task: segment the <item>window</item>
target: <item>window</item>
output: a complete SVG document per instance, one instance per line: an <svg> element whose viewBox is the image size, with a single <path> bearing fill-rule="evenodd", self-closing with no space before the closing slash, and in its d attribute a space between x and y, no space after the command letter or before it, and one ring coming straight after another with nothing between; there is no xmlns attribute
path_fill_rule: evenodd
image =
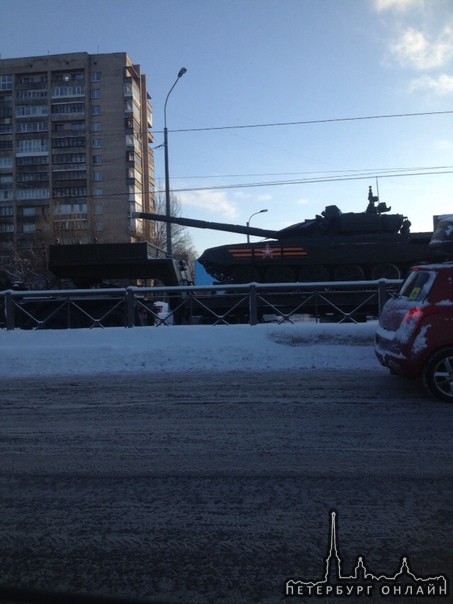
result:
<svg viewBox="0 0 453 604"><path fill-rule="evenodd" d="M19 76L17 81L19 85L24 85L33 83L33 76L29 75L26 76L21 76L20 78Z"/></svg>
<svg viewBox="0 0 453 604"><path fill-rule="evenodd" d="M0 155L0 169L11 168L12 168L13 164L13 162L12 157L8 156L3 156L2 158Z"/></svg>
<svg viewBox="0 0 453 604"><path fill-rule="evenodd" d="M92 105L91 110L91 115L95 116L96 115L101 115L101 106L99 105Z"/></svg>
<svg viewBox="0 0 453 604"><path fill-rule="evenodd" d="M101 98L101 90L99 89L92 89L91 94L91 98L93 99L97 99Z"/></svg>
<svg viewBox="0 0 453 604"><path fill-rule="evenodd" d="M16 180L18 183L29 182L46 182L49 180L49 176L48 172L19 172L16 176Z"/></svg>
<svg viewBox="0 0 453 604"><path fill-rule="evenodd" d="M55 197L86 197L87 191L87 187L54 187L54 190L53 190Z"/></svg>
<svg viewBox="0 0 453 604"><path fill-rule="evenodd" d="M7 216L13 216L13 206L0 206L0 216L4 217Z"/></svg>
<svg viewBox="0 0 453 604"><path fill-rule="evenodd" d="M85 122L80 120L81 121L63 122L54 122L52 127L53 131L58 132L70 131L75 132L85 132Z"/></svg>
<svg viewBox="0 0 453 604"><path fill-rule="evenodd" d="M56 181L83 180L86 180L86 170L61 170L52 172L53 180Z"/></svg>
<svg viewBox="0 0 453 604"><path fill-rule="evenodd" d="M22 154L31 153L48 153L48 139L42 139L31 139L21 140L17 141L17 153L24 153Z"/></svg>
<svg viewBox="0 0 453 604"><path fill-rule="evenodd" d="M12 224L0 224L0 233L10 233L14 232L14 225Z"/></svg>
<svg viewBox="0 0 453 604"><path fill-rule="evenodd" d="M91 131L94 132L100 132L102 128L101 123L99 122L93 122L91 126Z"/></svg>
<svg viewBox="0 0 453 604"><path fill-rule="evenodd" d="M17 200L38 199L47 199L51 196L48 188L28 188L24 189L17 189Z"/></svg>
<svg viewBox="0 0 453 604"><path fill-rule="evenodd" d="M52 160L54 164L63 164L82 163L86 163L86 155L83 153L64 153L60 155L53 155Z"/></svg>
<svg viewBox="0 0 453 604"><path fill-rule="evenodd" d="M102 156L100 155L93 155L92 160L93 165L98 165L102 164ZM0 162L0 166L1 168L1 164Z"/></svg>
<svg viewBox="0 0 453 604"><path fill-rule="evenodd" d="M98 197L102 197L104 194L104 189L102 188L96 188L94 191L94 196Z"/></svg>
<svg viewBox="0 0 453 604"><path fill-rule="evenodd" d="M134 84L132 86L132 93L134 101L136 102L138 106L140 106L141 100L139 88Z"/></svg>
<svg viewBox="0 0 453 604"><path fill-rule="evenodd" d="M0 90L8 90L12 89L12 82L13 80L12 75L0 75Z"/></svg>
<svg viewBox="0 0 453 604"><path fill-rule="evenodd" d="M16 94L17 100L28 100L43 99L47 98L47 90L39 90L33 89L31 90L18 90Z"/></svg>
<svg viewBox="0 0 453 604"><path fill-rule="evenodd" d="M87 214L87 203L64 203L56 206L55 213L60 216L65 216L69 215L74 214L82 215L81 218L86 218Z"/></svg>
<svg viewBox="0 0 453 604"><path fill-rule="evenodd" d="M95 149L102 148L102 143L101 139L92 139L92 148L97 148Z"/></svg>
<svg viewBox="0 0 453 604"><path fill-rule="evenodd" d="M95 71L91 73L91 82L100 82L101 80L101 72L99 71Z"/></svg>
<svg viewBox="0 0 453 604"><path fill-rule="evenodd" d="M27 166L42 165L48 165L49 161L48 156L27 156L21 157L16 158L16 165L19 167Z"/></svg>
<svg viewBox="0 0 453 604"><path fill-rule="evenodd" d="M22 232L25 233L35 233L36 231L36 224L32 223L27 223L22 225Z"/></svg>
<svg viewBox="0 0 453 604"><path fill-rule="evenodd" d="M87 187L54 187L54 193L55 197L74 197L72 196L78 197L87 195Z"/></svg>
<svg viewBox="0 0 453 604"><path fill-rule="evenodd" d="M103 179L103 174L101 172L95 171L93 175L93 180L96 181L102 181Z"/></svg>
<svg viewBox="0 0 453 604"><path fill-rule="evenodd" d="M54 88L52 96L55 97L64 97L85 96L85 88L82 86L58 86Z"/></svg>
<svg viewBox="0 0 453 604"><path fill-rule="evenodd" d="M35 217L37 214L37 208L33 207L23 207L22 210L22 216L27 217Z"/></svg>
<svg viewBox="0 0 453 604"><path fill-rule="evenodd" d="M136 184L139 184L142 179L142 176L140 172L135 168L128 168L127 171L127 175L128 179L134 179L139 182Z"/></svg>
<svg viewBox="0 0 453 604"><path fill-rule="evenodd" d="M85 137L76 137L74 136L72 137L56 138L52 140L52 147L55 148L80 147L85 147Z"/></svg>
<svg viewBox="0 0 453 604"><path fill-rule="evenodd" d="M84 81L84 71L75 71L73 72L53 72L52 78L54 82L67 82Z"/></svg>
<svg viewBox="0 0 453 604"><path fill-rule="evenodd" d="M70 123L70 130L72 131L76 131L81 132L85 131L85 122L83 121L74 121Z"/></svg>
<svg viewBox="0 0 453 604"><path fill-rule="evenodd" d="M436 278L437 274L434 272L420 270L414 270L404 283L400 292L400 295L414 301L420 301L426 298Z"/></svg>
<svg viewBox="0 0 453 604"><path fill-rule="evenodd" d="M41 74L30 74L18 76L16 82L18 86L22 86L32 84L36 86L36 84L46 84L48 80L46 72Z"/></svg>
<svg viewBox="0 0 453 604"><path fill-rule="evenodd" d="M16 108L16 117L24 117L33 116L48 115L48 109L47 105L17 105Z"/></svg>
<svg viewBox="0 0 453 604"><path fill-rule="evenodd" d="M48 131L48 121L36 121L34 122L17 122L16 129L16 133L37 132L44 132Z"/></svg>
<svg viewBox="0 0 453 604"><path fill-rule="evenodd" d="M83 114L85 111L85 103L59 103L57 104L52 104L51 110L52 114L78 114L76 113Z"/></svg>

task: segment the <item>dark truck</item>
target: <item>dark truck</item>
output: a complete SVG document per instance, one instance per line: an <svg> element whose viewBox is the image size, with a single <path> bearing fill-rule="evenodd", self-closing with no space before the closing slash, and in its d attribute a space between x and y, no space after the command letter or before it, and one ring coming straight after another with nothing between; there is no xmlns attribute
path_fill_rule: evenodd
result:
<svg viewBox="0 0 453 604"><path fill-rule="evenodd" d="M0 296L0 313L6 317L5 322L0 322L0 327L30 329L86 328L161 324L159 310L155 304L156 296L149 293L150 289L144 290L143 295L135 294L133 307L129 304L122 288L149 280L157 281L166 286L190 285L190 275L184 262L168 258L162 250L147 242L129 243L49 245L49 269L60 279L65 281L63 290L45 290L35 293L6 291L4 296Z"/></svg>
<svg viewBox="0 0 453 604"><path fill-rule="evenodd" d="M83 288L97 286L111 280L157 280L166 286L187 285L191 283L191 278L187 267L184 261L168 258L163 250L148 242L133 243L71 244L49 246L49 268L58 278L71 280L76 287Z"/></svg>

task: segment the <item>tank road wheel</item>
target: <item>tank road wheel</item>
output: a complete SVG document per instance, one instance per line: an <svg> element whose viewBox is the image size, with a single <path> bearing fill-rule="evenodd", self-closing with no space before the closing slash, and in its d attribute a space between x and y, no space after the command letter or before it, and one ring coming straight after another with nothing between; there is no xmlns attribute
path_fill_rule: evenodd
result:
<svg viewBox="0 0 453 604"><path fill-rule="evenodd" d="M265 283L290 283L295 282L295 274L292 268L283 266L272 266L266 270L265 275Z"/></svg>
<svg viewBox="0 0 453 604"><path fill-rule="evenodd" d="M401 279L401 271L395 264L386 263L376 265L372 268L371 275L372 280L382 279Z"/></svg>
<svg viewBox="0 0 453 604"><path fill-rule="evenodd" d="M426 389L429 393L442 400L453 403L453 348L446 348L434 354L427 362L422 373L423 383Z"/></svg>
<svg viewBox="0 0 453 604"><path fill-rule="evenodd" d="M251 266L238 266L233 269L231 275L231 279L233 283L242 283L259 282L259 275L258 270Z"/></svg>
<svg viewBox="0 0 453 604"><path fill-rule="evenodd" d="M337 281L354 281L363 280L365 277L363 269L358 265L340 265L335 268L334 274L334 279Z"/></svg>
<svg viewBox="0 0 453 604"><path fill-rule="evenodd" d="M300 268L298 274L298 278L300 282L321 282L330 280L330 275L329 270L324 266L320 265L318 266L305 266Z"/></svg>

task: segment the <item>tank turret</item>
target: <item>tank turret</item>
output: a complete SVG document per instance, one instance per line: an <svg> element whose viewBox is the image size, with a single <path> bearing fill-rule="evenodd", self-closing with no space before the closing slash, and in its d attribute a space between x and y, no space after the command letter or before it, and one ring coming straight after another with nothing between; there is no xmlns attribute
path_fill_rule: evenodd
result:
<svg viewBox="0 0 453 604"><path fill-rule="evenodd" d="M264 237L260 242L223 245L205 250L198 260L216 281L224 283L268 282L376 280L380 278L399 279L404 277L412 265L425 261L434 262L442 259L442 254L429 245L432 233L410 233L410 220L401 214L390 214L391 208L380 201L369 186L368 203L365 211L344 213L335 205L328 205L321 214L278 231L174 217L145 213L133 213L136 217L179 224L185 226L218 230Z"/></svg>

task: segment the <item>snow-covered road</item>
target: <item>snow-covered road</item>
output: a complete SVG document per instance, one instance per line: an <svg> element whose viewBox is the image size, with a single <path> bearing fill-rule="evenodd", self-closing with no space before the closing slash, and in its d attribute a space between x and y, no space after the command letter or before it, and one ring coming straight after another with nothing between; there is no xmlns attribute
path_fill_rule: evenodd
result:
<svg viewBox="0 0 453 604"><path fill-rule="evenodd" d="M392 377L378 369L323 369L248 372L138 373L3 380L0 450L1 519L0 524L0 582L38 588L142 598L148 602L208 604L281 603L283 583L290 575L319 580L324 571L329 531L329 511L336 509L339 520L339 547L345 571L350 573L360 554L374 572L396 573L402 556L407 556L415 573L450 573L453 566L453 454L451 446L453 407L429 400L415 383ZM367 597L368 603L385 601Z"/></svg>

